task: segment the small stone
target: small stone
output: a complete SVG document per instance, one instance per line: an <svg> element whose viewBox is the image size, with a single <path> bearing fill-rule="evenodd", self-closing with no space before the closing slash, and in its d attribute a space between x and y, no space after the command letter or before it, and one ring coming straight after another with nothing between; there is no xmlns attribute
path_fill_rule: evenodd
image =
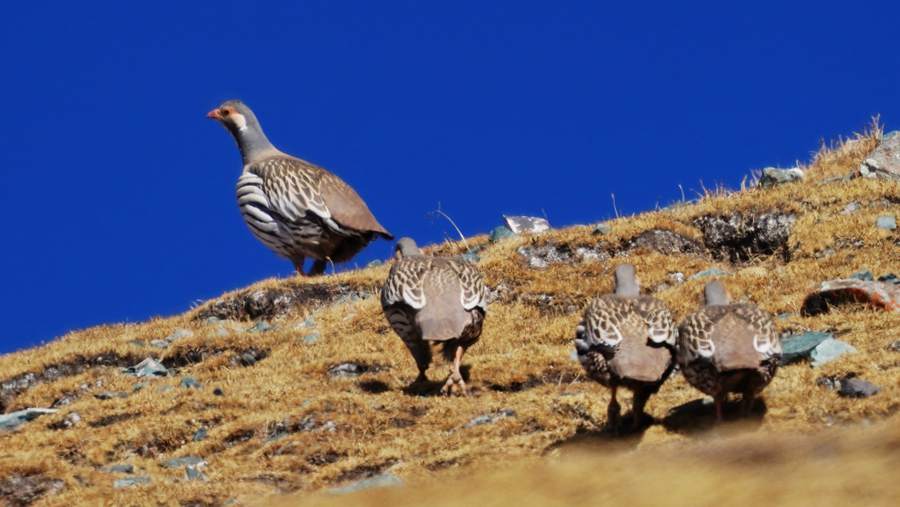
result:
<svg viewBox="0 0 900 507"><path fill-rule="evenodd" d="M221 320L220 318L216 316L210 316L205 319L205 323L208 325L216 324L222 321Z"/></svg>
<svg viewBox="0 0 900 507"><path fill-rule="evenodd" d="M473 252L466 252L460 256L462 259L470 263L476 264L480 261L480 257L477 253Z"/></svg>
<svg viewBox="0 0 900 507"><path fill-rule="evenodd" d="M206 439L208 435L208 430L204 427L200 427L194 434L192 438L193 443L194 442L198 442L202 441Z"/></svg>
<svg viewBox="0 0 900 507"><path fill-rule="evenodd" d="M133 392L137 392L141 390L145 387L145 384L143 383L136 383L132 385Z"/></svg>
<svg viewBox="0 0 900 507"><path fill-rule="evenodd" d="M348 494L375 488L394 487L402 485L403 481L395 475L390 473L383 473L378 475L359 480L342 486L329 489L328 491L333 494Z"/></svg>
<svg viewBox="0 0 900 507"><path fill-rule="evenodd" d="M605 223L597 223L594 227L591 234L598 235L606 235L612 233L612 227Z"/></svg>
<svg viewBox="0 0 900 507"><path fill-rule="evenodd" d="M368 370L368 367L355 363L348 362L335 365L328 369L328 376L339 378L342 377L353 377L358 376L364 373Z"/></svg>
<svg viewBox="0 0 900 507"><path fill-rule="evenodd" d="M213 394L216 396L224 396L224 392L220 387L216 387L215 389L214 387Z"/></svg>
<svg viewBox="0 0 900 507"><path fill-rule="evenodd" d="M80 415L76 412L71 412L66 416L62 422L63 428L69 428L74 427L80 423L82 419Z"/></svg>
<svg viewBox="0 0 900 507"><path fill-rule="evenodd" d="M129 488L130 487L150 484L151 480L149 477L143 476L139 476L135 477L129 477L115 480L113 484L114 488L117 489Z"/></svg>
<svg viewBox="0 0 900 507"><path fill-rule="evenodd" d="M244 352L246 353L241 354L239 359L240 363L244 366L251 366L255 364L257 360L255 355L249 352Z"/></svg>
<svg viewBox="0 0 900 507"><path fill-rule="evenodd" d="M104 468L104 471L111 473L117 473L130 474L134 473L134 466L131 464L114 464L116 465L111 465Z"/></svg>
<svg viewBox="0 0 900 507"><path fill-rule="evenodd" d="M315 343L319 340L320 336L318 333L311 333L313 334L308 334L302 337L302 341L307 344L311 344Z"/></svg>
<svg viewBox="0 0 900 507"><path fill-rule="evenodd" d="M763 187L770 187L778 185L802 180L804 176L803 172L800 168L796 167L788 169L780 169L772 167L767 167L762 170L762 174L757 185Z"/></svg>
<svg viewBox="0 0 900 507"><path fill-rule="evenodd" d="M489 241L492 243L496 243L510 237L513 237L514 235L513 231L509 227L503 226L496 226L491 232Z"/></svg>
<svg viewBox="0 0 900 507"><path fill-rule="evenodd" d="M119 398L119 399L128 397L128 393L117 391L114 392L108 391L98 393L94 394L94 398L101 400L108 400L112 399Z"/></svg>
<svg viewBox="0 0 900 507"><path fill-rule="evenodd" d="M163 349L167 348L170 344L171 343L165 340L155 339L150 341L150 346L156 348Z"/></svg>
<svg viewBox="0 0 900 507"><path fill-rule="evenodd" d="M895 340L887 346L888 350L894 352L900 352L900 340Z"/></svg>
<svg viewBox="0 0 900 507"><path fill-rule="evenodd" d="M779 314L775 317L779 320L788 320L796 316L796 314L792 312L783 312Z"/></svg>
<svg viewBox="0 0 900 507"><path fill-rule="evenodd" d="M197 456L186 456L182 457L172 458L165 461L160 464L163 468L172 469L188 466L205 465L207 460Z"/></svg>
<svg viewBox="0 0 900 507"><path fill-rule="evenodd" d="M165 376L168 374L168 370L159 362L152 358L148 357L136 365L122 369L123 373L141 378L142 377L154 377Z"/></svg>
<svg viewBox="0 0 900 507"><path fill-rule="evenodd" d="M479 416L474 418L464 425L464 428L469 428L481 425L494 423L504 418L516 416L516 411L509 409L501 409L499 411Z"/></svg>
<svg viewBox="0 0 900 507"><path fill-rule="evenodd" d="M504 220L507 227L515 234L532 233L532 234L546 231L551 228L549 223L545 218L526 216L503 216Z"/></svg>
<svg viewBox="0 0 900 507"><path fill-rule="evenodd" d="M198 389L202 388L202 384L192 377L183 377L180 383L181 387L189 389Z"/></svg>
<svg viewBox="0 0 900 507"><path fill-rule="evenodd" d="M686 280L685 275L681 272L674 272L667 275L668 280L675 284L681 284Z"/></svg>
<svg viewBox="0 0 900 507"><path fill-rule="evenodd" d="M850 279L855 279L865 281L870 281L875 280L871 272L867 270L863 270L854 273L849 276Z"/></svg>
<svg viewBox="0 0 900 507"><path fill-rule="evenodd" d="M896 229L897 226L895 217L892 215L881 215L876 220L876 227L880 228L880 229L892 231Z"/></svg>
<svg viewBox="0 0 900 507"><path fill-rule="evenodd" d="M841 214L844 215L849 215L854 213L860 209L860 205L859 203L854 201L846 205L844 209L842 210Z"/></svg>
<svg viewBox="0 0 900 507"><path fill-rule="evenodd" d="M845 342L832 338L828 338L817 345L810 353L811 363L813 367L818 367L832 361L845 354L857 352L855 348Z"/></svg>
<svg viewBox="0 0 900 507"><path fill-rule="evenodd" d="M157 388L157 392L162 394L167 393L173 390L173 387L169 385L162 385Z"/></svg>
<svg viewBox="0 0 900 507"><path fill-rule="evenodd" d="M832 334L824 332L815 332L811 331L796 335L781 338L782 346L782 363L786 364L800 359L809 357L809 354L822 342L829 339L834 339Z"/></svg>
<svg viewBox="0 0 900 507"><path fill-rule="evenodd" d="M840 381L840 387L838 394L843 397L863 398L875 395L880 391L880 388L869 382L857 377L853 377L849 378L846 378Z"/></svg>
<svg viewBox="0 0 900 507"><path fill-rule="evenodd" d="M368 268L372 268L377 267L383 265L383 261L379 259L376 259L371 261L365 266Z"/></svg>
<svg viewBox="0 0 900 507"><path fill-rule="evenodd" d="M12 430L27 422L31 421L43 415L57 412L57 409L33 408L26 409L6 414L0 414L0 430Z"/></svg>
<svg viewBox="0 0 900 507"><path fill-rule="evenodd" d="M196 465L190 465L185 468L185 475L187 480L192 481L204 481L208 480L207 476L202 472L203 464L198 464Z"/></svg>
<svg viewBox="0 0 900 507"><path fill-rule="evenodd" d="M224 326L220 324L221 325L218 325L215 332L216 332L216 336L221 337L225 337L230 335L230 331Z"/></svg>
<svg viewBox="0 0 900 507"><path fill-rule="evenodd" d="M268 321L264 320L260 320L253 326L246 331L251 332L256 332L260 333L268 331L272 329L273 327Z"/></svg>
<svg viewBox="0 0 900 507"><path fill-rule="evenodd" d="M730 274L727 271L714 267L696 273L692 275L687 279L693 280L706 277L715 276L726 276Z"/></svg>

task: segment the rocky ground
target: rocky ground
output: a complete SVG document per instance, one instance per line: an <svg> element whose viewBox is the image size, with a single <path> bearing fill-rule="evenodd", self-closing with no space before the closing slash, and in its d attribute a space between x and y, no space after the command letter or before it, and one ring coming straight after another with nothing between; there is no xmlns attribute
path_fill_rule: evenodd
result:
<svg viewBox="0 0 900 507"><path fill-rule="evenodd" d="M623 488L622 470L644 469L658 487L702 499L722 483L744 484L723 476L723 448L748 461L739 473L782 483L790 473L816 473L804 460L823 442L850 442L829 451L817 480L843 488L828 498L842 500L863 489L874 504L898 494L898 486L878 466L897 466L897 433L879 427L900 422L900 287L900 232L895 228L900 201L900 132L883 136L878 128L820 151L808 166L787 170L769 169L739 192L715 189L695 199L636 216L533 234L499 227L491 234L431 247L432 254L464 254L485 271L492 299L482 339L466 358L472 397L450 399L406 389L415 376L414 362L382 317L377 295L388 268L387 264L312 280L270 279L212 300L182 315L135 324L101 326L69 334L41 347L0 357L0 505L113 504L229 505L251 503L275 494L283 502L382 503L421 498L402 491L429 491L448 506L469 481L478 486L470 501L516 500L528 491L570 501L590 500L562 486L583 467L617 472L581 481L583 490L625 500L641 487ZM713 428L710 404L676 374L647 405L654 421L636 433L615 437L603 429L608 392L586 379L572 356L574 328L587 298L611 290L611 271L617 262L636 263L644 291L666 301L679 319L697 307L702 284L715 277L722 280L736 299L753 301L773 314L785 339L786 361L752 418ZM678 472L664 473L649 463L683 460ZM442 380L446 365L432 367L432 379ZM746 481L747 488L766 495L760 481Z"/></svg>

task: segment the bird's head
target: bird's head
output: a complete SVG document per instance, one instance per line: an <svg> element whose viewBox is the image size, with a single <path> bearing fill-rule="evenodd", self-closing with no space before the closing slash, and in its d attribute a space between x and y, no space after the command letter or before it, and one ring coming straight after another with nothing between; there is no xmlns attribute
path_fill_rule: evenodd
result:
<svg viewBox="0 0 900 507"><path fill-rule="evenodd" d="M397 259L410 256L421 255L421 252L416 243L411 237L403 237L398 240L396 245L394 254Z"/></svg>
<svg viewBox="0 0 900 507"><path fill-rule="evenodd" d="M245 131L250 127L258 125L256 118L252 111L249 107L239 100L229 100L224 102L217 107L207 113L207 117L218 121L236 136Z"/></svg>

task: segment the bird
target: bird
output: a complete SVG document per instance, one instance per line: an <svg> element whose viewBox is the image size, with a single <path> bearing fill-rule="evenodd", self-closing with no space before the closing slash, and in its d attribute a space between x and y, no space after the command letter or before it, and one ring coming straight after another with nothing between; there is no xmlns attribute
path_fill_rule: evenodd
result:
<svg viewBox="0 0 900 507"><path fill-rule="evenodd" d="M382 289L381 302L384 314L391 327L402 340L412 355L418 367L418 376L412 385L428 382L426 372L432 360L432 347L441 346L444 357L452 363L450 373L441 390L443 394L452 395L455 390L466 396L470 393L459 370L463 354L479 340L486 314L488 292L481 273L475 265L460 257L434 257L424 255L411 237L402 237L396 244L393 264Z"/></svg>
<svg viewBox="0 0 900 507"><path fill-rule="evenodd" d="M706 283L704 290L704 307L686 317L679 326L676 350L676 357L679 367L689 384L714 399L717 422L723 421L723 406L728 393L742 393L741 410L743 416L749 415L755 399L775 376L782 352L781 343L770 315L753 304L745 303L731 303L725 287L719 280Z"/></svg>
<svg viewBox="0 0 900 507"><path fill-rule="evenodd" d="M279 255L291 260L298 274L303 275L303 264L307 257L315 259L306 276L323 274L328 262L336 263L348 261L378 236L392 241L393 236L381 225L355 190L336 175L319 166L280 151L271 144L252 110L240 100L228 100L207 113L207 117L215 120L222 124L235 140L241 153L243 169L236 186L237 201L245 223L256 238Z"/></svg>
<svg viewBox="0 0 900 507"><path fill-rule="evenodd" d="M607 411L607 425L618 432L620 411L617 395L618 387L624 387L633 391L632 414L632 429L638 429L643 418L644 408L649 398L658 391L674 369L674 348L677 330L670 312L664 303L652 297L640 295L640 289L634 266L629 263L616 266L614 274L615 284L614 293L594 298L585 309L582 321L576 329L575 347L578 359L588 376L611 390L611 398Z"/></svg>

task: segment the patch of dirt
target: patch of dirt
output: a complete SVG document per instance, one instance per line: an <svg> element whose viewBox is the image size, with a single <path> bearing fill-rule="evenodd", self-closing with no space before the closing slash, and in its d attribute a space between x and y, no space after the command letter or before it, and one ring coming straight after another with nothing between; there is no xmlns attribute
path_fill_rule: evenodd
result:
<svg viewBox="0 0 900 507"><path fill-rule="evenodd" d="M397 460L392 459L376 464L364 464L345 471L338 475L334 480L335 483L341 483L365 479L376 476L395 464L397 463Z"/></svg>
<svg viewBox="0 0 900 507"><path fill-rule="evenodd" d="M57 494L64 488L65 484L62 480L50 477L42 473L35 472L31 473L16 473L0 478L0 502L11 507L21 507L30 505L45 496Z"/></svg>
<svg viewBox="0 0 900 507"><path fill-rule="evenodd" d="M623 250L628 251L641 248L656 251L668 255L677 254L700 255L705 253L705 248L699 242L669 230L663 229L652 229L643 232L623 243Z"/></svg>

